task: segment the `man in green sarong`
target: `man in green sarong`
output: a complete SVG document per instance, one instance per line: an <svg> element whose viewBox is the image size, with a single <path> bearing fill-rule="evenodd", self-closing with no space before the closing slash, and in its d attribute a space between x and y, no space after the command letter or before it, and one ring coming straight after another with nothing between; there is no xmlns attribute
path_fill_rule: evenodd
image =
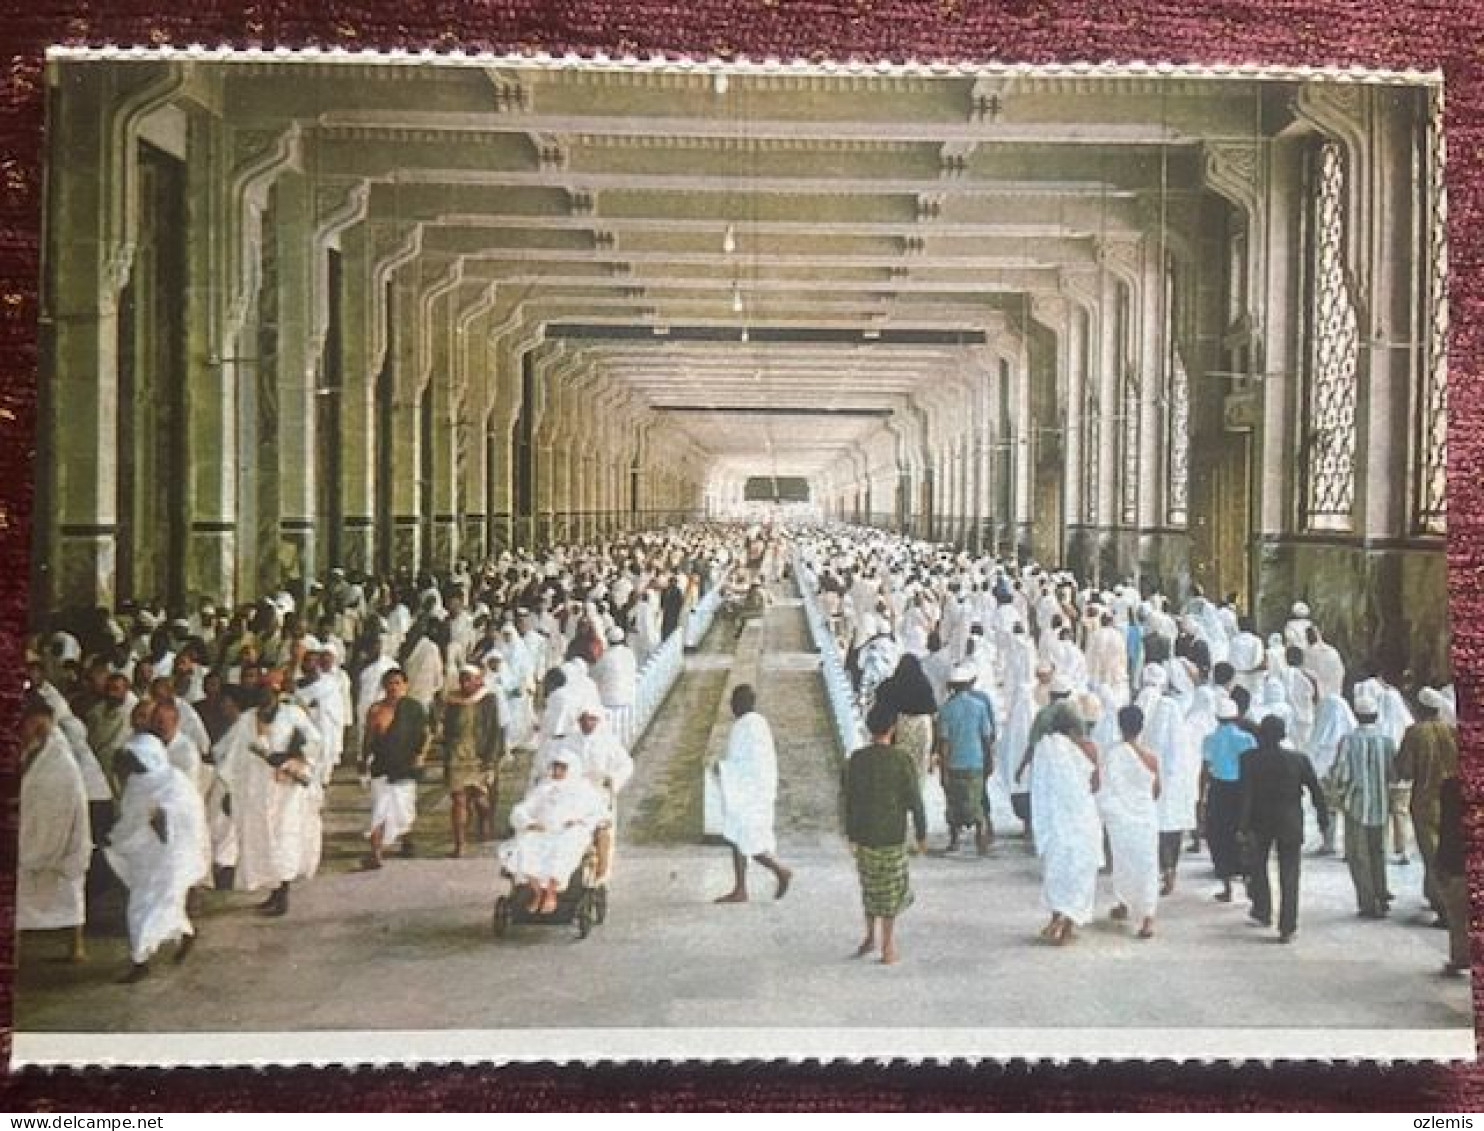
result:
<svg viewBox="0 0 1484 1131"><path fill-rule="evenodd" d="M880 701L868 713L866 724L872 736L871 744L851 753L845 769L846 834L855 855L862 894L867 933L855 953L858 958L876 951L878 921L880 925L881 963L894 964L899 958L894 936L895 918L912 903L906 843L906 817L911 813L918 852L925 849L926 821L916 767L911 756L892 744L897 711Z"/></svg>

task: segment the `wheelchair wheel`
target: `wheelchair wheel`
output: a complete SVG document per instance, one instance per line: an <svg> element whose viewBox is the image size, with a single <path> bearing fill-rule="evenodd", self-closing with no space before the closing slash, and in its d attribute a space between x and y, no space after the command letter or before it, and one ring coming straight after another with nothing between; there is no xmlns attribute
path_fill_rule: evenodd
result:
<svg viewBox="0 0 1484 1131"><path fill-rule="evenodd" d="M512 916L509 899L503 895L498 897L494 905L492 921L492 927L495 937L502 938L507 934Z"/></svg>
<svg viewBox="0 0 1484 1131"><path fill-rule="evenodd" d="M605 885L596 889L594 893L594 918L597 925L602 925L606 922L608 907L608 891Z"/></svg>

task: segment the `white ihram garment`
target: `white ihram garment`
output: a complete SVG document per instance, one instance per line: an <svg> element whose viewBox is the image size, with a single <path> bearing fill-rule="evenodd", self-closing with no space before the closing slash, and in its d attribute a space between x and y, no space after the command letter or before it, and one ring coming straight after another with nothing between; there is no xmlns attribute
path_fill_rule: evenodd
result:
<svg viewBox="0 0 1484 1131"><path fill-rule="evenodd" d="M442 687L444 672L443 661L437 645L427 635L417 641L407 659L405 666L408 682L408 696L430 710L434 699Z"/></svg>
<svg viewBox="0 0 1484 1131"><path fill-rule="evenodd" d="M1176 699L1154 688L1145 688L1136 701L1145 716L1144 742L1156 755L1159 761L1161 781L1161 795L1158 802L1159 826L1162 832L1187 831L1196 827L1196 814L1202 758L1197 728L1185 725L1185 712Z"/></svg>
<svg viewBox="0 0 1484 1131"><path fill-rule="evenodd" d="M724 755L716 764L722 808L722 836L746 857L776 852L774 824L777 783L776 749L769 725L758 712L750 712L733 722Z"/></svg>
<svg viewBox="0 0 1484 1131"><path fill-rule="evenodd" d="M560 780L550 779L537 786L511 813L511 823L518 835L500 847L500 858L503 865L518 881L539 884L555 881L558 889L563 889L591 843L595 829L606 813L604 800L584 777L580 764L568 767L568 775Z"/></svg>
<svg viewBox="0 0 1484 1131"><path fill-rule="evenodd" d="M207 837L204 808L195 785L168 763L161 746L152 753L133 747L146 772L129 775L121 800L119 819L111 832L107 858L115 873L129 890L127 913L131 961L143 964L164 943L195 932L185 911L189 889L204 879ZM156 812L164 812L167 839L163 843L150 821Z"/></svg>
<svg viewBox="0 0 1484 1131"><path fill-rule="evenodd" d="M1097 874L1102 862L1102 827L1091 786L1094 767L1081 750L1063 734L1051 734L1037 744L1031 768L1031 788L1036 848L1043 867L1042 900L1047 910L1061 914L1080 926L1093 917Z"/></svg>
<svg viewBox="0 0 1484 1131"><path fill-rule="evenodd" d="M1323 780L1335 762L1340 741L1359 726L1358 721L1347 701L1341 695L1325 695L1319 702L1308 749L1309 756L1317 777Z"/></svg>
<svg viewBox="0 0 1484 1131"><path fill-rule="evenodd" d="M252 891L315 875L322 851L321 807L323 796L319 767L322 745L319 734L301 707L284 701L260 736L257 710L246 712L221 741L218 771L231 794L232 818L238 832L238 856L235 878L236 889ZM301 755L309 768L310 785L280 779L276 771L250 748L259 742L273 752L287 751L296 728L304 737Z"/></svg>
<svg viewBox="0 0 1484 1131"><path fill-rule="evenodd" d="M311 683L298 689L295 697L319 732L324 747L321 763L321 780L326 785L343 758L345 719L343 689L338 678L339 668L330 673L322 673Z"/></svg>
<svg viewBox="0 0 1484 1131"><path fill-rule="evenodd" d="M416 818L417 783L414 779L392 782L383 776L372 778L370 785L371 809L370 830L382 829L382 847L388 849L397 844L401 837L412 829Z"/></svg>
<svg viewBox="0 0 1484 1131"><path fill-rule="evenodd" d="M1092 633L1086 648L1086 660L1087 678L1090 684L1107 689L1111 694L1111 699L1120 707L1128 703L1129 695L1129 680L1127 643L1124 634L1112 626L1100 626Z"/></svg>
<svg viewBox="0 0 1484 1131"><path fill-rule="evenodd" d="M24 771L20 791L20 819L16 887L16 925L19 930L45 930L76 926L85 922L85 881L92 850L87 791L65 736L55 729Z"/></svg>
<svg viewBox="0 0 1484 1131"><path fill-rule="evenodd" d="M1112 886L1117 900L1129 908L1131 918L1138 921L1154 914L1158 899L1159 877L1158 846L1159 830L1158 807L1153 794L1154 777L1129 743L1118 742L1103 751L1098 804L1109 838L1112 861Z"/></svg>

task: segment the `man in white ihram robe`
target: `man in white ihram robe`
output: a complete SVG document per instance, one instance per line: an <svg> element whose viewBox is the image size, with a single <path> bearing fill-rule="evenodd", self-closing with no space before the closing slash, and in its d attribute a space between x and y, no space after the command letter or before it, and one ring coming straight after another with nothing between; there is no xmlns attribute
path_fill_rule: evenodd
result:
<svg viewBox="0 0 1484 1131"><path fill-rule="evenodd" d="M136 734L125 744L124 753L131 762L121 797L119 821L112 828L106 853L110 865L128 890L127 919L132 967L123 980L132 983L147 975L149 959L163 943L180 939L176 960L183 958L193 944L195 931L185 909L190 889L209 875L208 837L204 809L197 786L169 763L163 744L152 734Z"/></svg>
<svg viewBox="0 0 1484 1131"><path fill-rule="evenodd" d="M1086 648L1087 681L1095 687L1106 688L1117 705L1121 707L1129 701L1128 665L1127 641L1124 633L1114 626L1112 614L1103 614L1098 626L1090 635Z"/></svg>
<svg viewBox="0 0 1484 1131"><path fill-rule="evenodd" d="M1082 747L1061 733L1051 733L1039 741L1031 765L1031 811L1035 814L1034 831L1037 852L1042 860L1042 901L1052 918L1041 934L1054 943L1063 944L1071 938L1074 926L1083 925L1093 917L1097 874L1102 862L1102 827L1093 793L1097 788L1095 764Z"/></svg>
<svg viewBox="0 0 1484 1131"><path fill-rule="evenodd" d="M738 903L747 901L746 873L748 859L755 860L774 874L776 882L775 898L781 899L788 889L793 873L776 859L775 810L778 779L776 749L768 722L755 709L755 693L750 685L740 684L732 691L731 704L734 720L724 752L714 765L722 811L721 836L731 845L734 870L734 888L714 901L720 903Z"/></svg>
<svg viewBox="0 0 1484 1131"><path fill-rule="evenodd" d="M565 889L607 811L605 800L586 778L580 758L565 747L554 753L548 777L528 793L525 799L512 809L510 819L517 836L500 847L499 854L503 867L520 883L528 884L532 890L528 911L546 913L556 910L558 892Z"/></svg>
<svg viewBox="0 0 1484 1131"><path fill-rule="evenodd" d="M234 883L237 890L254 891L270 887L274 893L261 909L268 915L287 914L289 885L295 880L314 876L322 853L322 740L304 709L290 700L279 700L277 687L269 687L270 702L243 714L219 744L218 772L231 795L232 817L238 833L238 855Z"/></svg>
<svg viewBox="0 0 1484 1131"><path fill-rule="evenodd" d="M68 742L44 704L28 705L21 726L22 764L15 906L18 931L72 928L70 959L75 962L85 959L82 930L85 920L85 884L92 851L92 842L87 789Z"/></svg>
<svg viewBox="0 0 1484 1131"><path fill-rule="evenodd" d="M1160 882L1158 797L1160 791L1157 756L1138 740L1143 718L1129 713L1118 718L1120 739L1101 751L1098 799L1100 812L1107 831L1112 862L1112 886L1118 902L1113 917L1139 923L1137 938L1151 938Z"/></svg>

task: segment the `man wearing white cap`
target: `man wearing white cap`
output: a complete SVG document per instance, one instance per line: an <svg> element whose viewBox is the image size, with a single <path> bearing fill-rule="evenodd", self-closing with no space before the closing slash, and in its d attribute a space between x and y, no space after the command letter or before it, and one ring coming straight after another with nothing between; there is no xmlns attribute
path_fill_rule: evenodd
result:
<svg viewBox="0 0 1484 1131"><path fill-rule="evenodd" d="M1289 647L1305 648L1308 644L1308 630L1312 625L1310 607L1303 601L1296 601L1291 608L1291 615L1283 629L1283 644Z"/></svg>
<svg viewBox="0 0 1484 1131"><path fill-rule="evenodd" d="M598 689L600 700L616 730L621 727L633 705L637 691L637 661L633 651L626 643L626 632L616 625L609 628L606 635L607 647L592 669L591 677Z"/></svg>
<svg viewBox="0 0 1484 1131"><path fill-rule="evenodd" d="M1397 685L1393 674L1378 670L1373 676L1357 683L1352 691L1354 696L1374 699L1378 708L1377 725L1397 746L1400 755L1406 733L1414 724L1415 718ZM1392 846L1397 864L1408 865L1406 826L1410 807L1411 784L1409 775L1401 771L1401 760L1399 756L1398 761L1399 780L1392 784L1390 827Z"/></svg>
<svg viewBox="0 0 1484 1131"><path fill-rule="evenodd" d="M1377 725L1378 705L1373 699L1361 696L1353 704L1358 726L1339 740L1335 760L1325 784L1331 801L1344 818L1345 855L1356 893L1358 914L1364 918L1384 918L1389 911L1389 901L1384 844L1390 783L1395 779L1396 747Z"/></svg>
<svg viewBox="0 0 1484 1131"><path fill-rule="evenodd" d="M1443 781L1458 774L1458 751L1455 731L1439 717L1442 698L1434 689L1426 688L1419 704L1420 719L1406 731L1400 746L1396 767L1398 777L1411 780L1410 813L1417 844L1425 866L1424 893L1437 918L1434 926L1447 927L1447 910L1435 871L1440 817L1440 792Z"/></svg>
<svg viewBox="0 0 1484 1131"><path fill-rule="evenodd" d="M343 688L334 673L336 667L333 650L315 637L307 636L303 639L302 677L296 688L294 698L303 707L318 731L323 744L322 757L319 768L322 784L327 786L342 758L346 723Z"/></svg>
<svg viewBox="0 0 1484 1131"><path fill-rule="evenodd" d="M986 782L993 771L994 758L995 720L988 698L972 691L980 672L970 663L964 662L955 667L950 675L950 696L938 711L937 758L947 803L948 852L957 851L961 829L973 826L977 851L981 856L987 854L994 829L984 803Z"/></svg>
<svg viewBox="0 0 1484 1131"><path fill-rule="evenodd" d="M1238 709L1231 699L1223 697L1216 706L1217 729L1202 742L1202 755L1209 784L1207 796L1206 833L1216 874L1223 886L1215 898L1221 902L1232 902L1232 879L1244 873L1239 840L1242 801L1241 788L1241 760L1244 754L1256 746L1256 738L1237 725Z"/></svg>
<svg viewBox="0 0 1484 1131"><path fill-rule="evenodd" d="M459 669L457 689L444 699L440 723L446 786L449 792L453 844L450 857L462 857L471 813L474 818L476 836L481 840L494 839L494 813L498 803L498 768L506 753L505 730L499 695L491 691L479 666L468 662Z"/></svg>
<svg viewBox="0 0 1484 1131"><path fill-rule="evenodd" d="M122 981L136 982L148 974L148 960L165 941L180 940L175 960L184 958L194 941L195 930L187 914L188 891L209 874L209 852L204 809L198 789L170 764L161 741L151 734L135 734L125 745L118 762L124 782L119 819L111 831L107 855L110 865L130 892L126 911L132 967Z"/></svg>

